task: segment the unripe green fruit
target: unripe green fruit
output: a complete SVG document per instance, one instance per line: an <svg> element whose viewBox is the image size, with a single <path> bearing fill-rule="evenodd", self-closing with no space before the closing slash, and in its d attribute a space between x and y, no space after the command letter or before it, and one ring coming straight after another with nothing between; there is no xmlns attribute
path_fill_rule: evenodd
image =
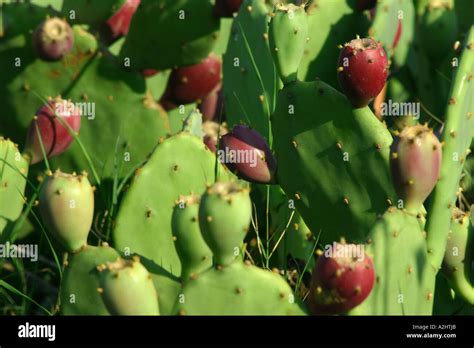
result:
<svg viewBox="0 0 474 348"><path fill-rule="evenodd" d="M140 262L138 257L134 257L132 261L119 258L115 262L104 264L97 267L100 272L100 282L101 288L97 289L101 294L107 308L112 315L159 315L159 311L158 296L152 280L151 276L147 270Z"/></svg>
<svg viewBox="0 0 474 348"><path fill-rule="evenodd" d="M292 4L286 5L280 4L276 6L269 27L269 41L274 61L281 79L285 84L293 81L297 79L297 70L303 56L305 47L308 37L308 28L307 17L304 6L297 6Z"/></svg>
<svg viewBox="0 0 474 348"><path fill-rule="evenodd" d="M217 264L225 266L233 262L240 253L240 249L241 245L250 225L252 209L248 189L241 187L238 183L232 182L219 182L211 186L202 197L199 209L199 223L204 239L212 251Z"/></svg>
<svg viewBox="0 0 474 348"><path fill-rule="evenodd" d="M199 204L200 200L199 196L193 195L181 197L174 209L172 217L172 231L175 242L175 246L181 262L182 268L181 280L186 281L194 274L199 273L212 266L212 253L208 246L204 240L199 227L198 216Z"/></svg>
<svg viewBox="0 0 474 348"><path fill-rule="evenodd" d="M58 170L53 174L47 176L39 194L40 210L43 221L49 231L62 245L69 252L76 251L87 244L87 238L93 221L94 205L94 191L87 177L87 174L66 174Z"/></svg>

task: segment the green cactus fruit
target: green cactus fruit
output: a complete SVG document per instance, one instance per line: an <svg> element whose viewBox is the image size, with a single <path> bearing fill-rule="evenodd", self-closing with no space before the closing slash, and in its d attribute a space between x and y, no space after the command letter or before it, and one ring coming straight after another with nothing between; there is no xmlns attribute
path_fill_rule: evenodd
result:
<svg viewBox="0 0 474 348"><path fill-rule="evenodd" d="M269 27L269 41L274 61L281 79L285 84L293 81L297 79L297 70L303 56L308 37L308 23L304 5L298 6L291 4L286 5L278 4L275 8Z"/></svg>
<svg viewBox="0 0 474 348"><path fill-rule="evenodd" d="M158 295L154 286L151 275L141 263L139 257L135 256L132 260L127 260L119 258L115 261L100 265L97 268L100 273L100 287L98 290L102 297L106 306L112 315L159 315Z"/></svg>
<svg viewBox="0 0 474 348"><path fill-rule="evenodd" d="M103 243L100 247L86 246L76 253L70 254L67 260L61 281L60 294L60 299L61 313L64 315L110 315L97 289L100 287L100 275L96 267L101 264L116 260L119 256L116 250Z"/></svg>
<svg viewBox="0 0 474 348"><path fill-rule="evenodd" d="M453 213L451 227L448 237L447 245L443 262L443 271L455 293L462 298L469 304L474 305L474 288L470 280L471 267L473 258L472 246L473 232L470 220L470 215L455 207Z"/></svg>
<svg viewBox="0 0 474 348"><path fill-rule="evenodd" d="M408 210L416 213L435 186L438 180L440 172L442 151L440 142L432 130L425 125L417 125L404 128L395 139L391 148L391 163L392 177L394 184L399 196L404 202L404 207Z"/></svg>
<svg viewBox="0 0 474 348"><path fill-rule="evenodd" d="M41 216L47 228L68 252L76 251L87 244L87 238L93 221L94 205L94 191L85 173L80 175L63 173L59 170L54 173L49 173L44 182L39 195Z"/></svg>
<svg viewBox="0 0 474 348"><path fill-rule="evenodd" d="M199 209L200 197L196 195L181 196L174 209L172 217L172 231L176 249L181 262L182 269L181 278L184 282L195 274L199 273L212 266L212 253L208 246L204 240L199 227L198 214Z"/></svg>
<svg viewBox="0 0 474 348"><path fill-rule="evenodd" d="M26 177L28 174L28 161L20 153L17 145L6 139L0 137L0 236L5 228L14 222L20 215L25 201L23 195L26 185Z"/></svg>
<svg viewBox="0 0 474 348"><path fill-rule="evenodd" d="M213 253L217 264L222 265L227 265L234 261L236 257L240 255L240 247L247 232L251 221L252 208L248 189L235 182L218 182L207 189L206 193L202 197L199 209L199 223L204 239L209 246Z"/></svg>
<svg viewBox="0 0 474 348"><path fill-rule="evenodd" d="M455 11L450 0L431 0L429 4L425 7L425 12L421 19L419 27L420 38L420 42L424 51L429 59L436 64L440 63L452 49L458 33L458 23Z"/></svg>

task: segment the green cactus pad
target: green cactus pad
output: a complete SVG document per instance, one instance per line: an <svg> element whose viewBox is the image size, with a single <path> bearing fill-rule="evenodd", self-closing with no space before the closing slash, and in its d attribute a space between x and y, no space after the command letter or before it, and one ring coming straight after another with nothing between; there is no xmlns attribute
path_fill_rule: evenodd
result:
<svg viewBox="0 0 474 348"><path fill-rule="evenodd" d="M181 288L181 283L180 279L164 269L151 260L147 259L142 256L139 255L141 263L146 267L151 276L156 290L158 294L160 315L172 315L175 303Z"/></svg>
<svg viewBox="0 0 474 348"><path fill-rule="evenodd" d="M223 61L223 87L226 111L229 127L244 123L255 129L271 143L271 137L269 123L269 116L274 110L276 92L281 84L272 57L268 40L268 10L264 2L260 0L246 0L241 6L238 16L234 19L229 42Z"/></svg>
<svg viewBox="0 0 474 348"><path fill-rule="evenodd" d="M365 13L354 11L356 0L341 1L327 0L312 1L314 2L307 8L308 18L308 24L309 40L302 60L298 72L298 76L300 80L312 81L316 78L319 78L335 88L339 88L335 71L338 57L340 52L337 45L346 43L355 38L356 34L365 37L369 27L369 21Z"/></svg>
<svg viewBox="0 0 474 348"><path fill-rule="evenodd" d="M324 243L329 243L343 236L351 242L363 241L378 214L382 214L390 204L396 204L395 196L388 169L389 148L392 139L387 129L373 114L368 107L353 109L344 96L322 81L302 82L297 81L285 87L279 94L276 111L272 118L272 124L274 136L274 148L279 166L277 174L278 180L288 197L293 200L298 210L313 233L317 234L321 231L320 240Z"/></svg>
<svg viewBox="0 0 474 348"><path fill-rule="evenodd" d="M458 25L457 16L455 11L450 4L451 0L431 0L425 9L425 12L420 20L419 27L420 41L423 49L432 64L439 64L448 53L452 50L458 34Z"/></svg>
<svg viewBox="0 0 474 348"><path fill-rule="evenodd" d="M22 212L25 200L23 196L26 185L26 178L28 174L28 161L19 152L17 145L8 140L0 137L0 234L18 218Z"/></svg>
<svg viewBox="0 0 474 348"><path fill-rule="evenodd" d="M145 160L160 138L170 133L170 128L167 115L162 108L157 105L152 96L146 94L146 87L144 79L139 73L128 72L111 56L98 54L88 65L78 80L63 93L63 98L69 98L75 102L82 102L86 101L95 105L95 116L87 117L82 117L79 137L89 153L100 177L105 178L113 178L116 172L115 159L120 162L121 170L117 177L123 177L134 167ZM59 157L52 160L53 165L69 171L76 168L88 168L88 164L78 143L74 142L66 153ZM152 136L142 136L148 133Z"/></svg>
<svg viewBox="0 0 474 348"><path fill-rule="evenodd" d="M142 0L132 20L128 36L121 52L121 58L130 58L131 66L136 69L153 69L164 70L178 66L195 65L208 56L217 41L220 21L212 15L212 0L206 0L200 1L192 0ZM156 30L156 28L166 28L166 30ZM143 33L153 33L153 35L143 35Z"/></svg>
<svg viewBox="0 0 474 348"><path fill-rule="evenodd" d="M213 268L199 275L185 284L176 304L175 313L182 315L304 315L305 311L297 302L290 287L280 275L237 261L228 266L219 269Z"/></svg>
<svg viewBox="0 0 474 348"><path fill-rule="evenodd" d="M170 126L171 134L175 134L181 132L183 128L184 121L198 106L194 103L191 104L183 105L178 106L178 107L168 111L168 115Z"/></svg>
<svg viewBox="0 0 474 348"><path fill-rule="evenodd" d="M235 182L218 182L207 189L206 193L202 196L199 211L199 225L204 239L209 246L213 253L216 263L220 265L227 265L233 262L240 254L240 249L251 222L252 206L248 189Z"/></svg>
<svg viewBox="0 0 474 348"><path fill-rule="evenodd" d="M162 142L157 148L146 165L138 170L130 187L123 199L117 218L113 238L116 248L121 252L129 251L131 254L136 253L154 261L158 265L176 276L181 276L181 265L172 240L171 221L173 208L181 195L188 195L192 193L200 194L204 191L207 185L215 181L215 156L211 153L200 139L187 133L180 133ZM221 179L225 179L227 174L219 164Z"/></svg>
<svg viewBox="0 0 474 348"><path fill-rule="evenodd" d="M158 295L154 286L151 275L147 270L140 262L138 257L135 257L131 260L119 259L115 261L100 265L98 268L100 272L100 293L108 310L113 315L159 315Z"/></svg>
<svg viewBox="0 0 474 348"><path fill-rule="evenodd" d="M281 4L276 6L275 11L272 16L269 26L269 40L271 49L275 64L278 70L280 77L284 83L288 83L297 79L297 70L303 56L308 37L308 23L304 5L300 6L296 6L292 4L286 5Z"/></svg>
<svg viewBox="0 0 474 348"><path fill-rule="evenodd" d="M445 255L443 261L443 272L448 280L450 285L456 294L469 304L474 305L474 289L470 279L473 256L473 233L472 226L469 215L458 209L454 208L450 231L448 235L448 240Z"/></svg>
<svg viewBox="0 0 474 348"><path fill-rule="evenodd" d="M176 250L180 259L182 267L182 273L181 277L183 281L187 281L192 274L197 274L212 266L212 253L202 236L199 226L198 216L199 204L200 200L199 196L192 195L180 197L178 202L174 209L172 217L172 231L175 243Z"/></svg>
<svg viewBox="0 0 474 348"><path fill-rule="evenodd" d="M62 15L72 24L81 24L98 25L110 18L124 4L125 0L101 0L97 1L85 0L64 0L62 8Z"/></svg>
<svg viewBox="0 0 474 348"><path fill-rule="evenodd" d="M60 298L61 302L61 313L64 315L110 315L104 304L98 290L100 286L97 266L104 263L114 261L120 256L115 250L107 246L94 247L88 246L77 253L71 254L69 256L68 262L62 277Z"/></svg>
<svg viewBox="0 0 474 348"><path fill-rule="evenodd" d="M376 276L376 282L368 298L351 312L351 314L376 315L429 315L432 311L436 271L432 268L427 259L426 234L420 227L420 220L416 217L393 207L388 209L382 218L376 222L371 230L367 240L366 251L373 259Z"/></svg>
<svg viewBox="0 0 474 348"><path fill-rule="evenodd" d="M394 62L398 65L405 65L413 39L415 22L415 9L412 1L396 0L380 0L377 4L377 12L373 24L369 30L369 34L381 42L389 57L393 57ZM395 50L392 45L398 29L399 20L401 24L401 33L399 41Z"/></svg>
<svg viewBox="0 0 474 348"><path fill-rule="evenodd" d="M451 211L454 206L459 183L466 157L471 152L470 147L474 130L474 97L474 82L472 78L474 74L474 28L471 28L459 65L455 71L451 92L451 96L447 106L446 117L442 139L444 143L440 178L431 196L431 202L429 207L426 228L428 235L427 239L429 255L432 265L436 268L440 267L443 259L449 230L451 222Z"/></svg>

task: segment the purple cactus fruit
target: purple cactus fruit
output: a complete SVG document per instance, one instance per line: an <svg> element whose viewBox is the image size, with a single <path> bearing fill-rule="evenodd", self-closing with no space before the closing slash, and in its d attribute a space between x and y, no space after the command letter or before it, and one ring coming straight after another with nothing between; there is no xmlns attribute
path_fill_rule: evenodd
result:
<svg viewBox="0 0 474 348"><path fill-rule="evenodd" d="M234 13L238 12L242 3L243 3L243 0L216 0L214 7L214 15L219 18L224 17L233 17Z"/></svg>
<svg viewBox="0 0 474 348"><path fill-rule="evenodd" d="M361 39L357 38L348 43L343 47L338 60L338 79L342 89L352 104L356 107L364 107L381 92L387 79L389 66L387 56L381 44L371 38L367 38Z"/></svg>
<svg viewBox="0 0 474 348"><path fill-rule="evenodd" d="M264 138L259 133L247 126L243 125L238 125L233 128L231 132L221 137L217 154L220 162L224 164L239 177L250 182L269 184L275 183L276 160Z"/></svg>
<svg viewBox="0 0 474 348"><path fill-rule="evenodd" d="M62 154L70 145L74 139L71 135L68 129L59 119L65 123L76 133L80 131L81 117L80 110L72 103L57 97L50 101L38 110L28 129L26 142L25 151L31 158L31 164L39 163L43 160L43 156L40 139L38 133L41 135L41 140L43 144L44 150L48 158Z"/></svg>
<svg viewBox="0 0 474 348"><path fill-rule="evenodd" d="M126 0L120 9L110 18L106 22L101 29L103 37L106 42L110 43L123 36L127 35L129 30L130 25L132 18L136 11L139 5L141 0Z"/></svg>
<svg viewBox="0 0 474 348"><path fill-rule="evenodd" d="M228 133L228 129L224 124L220 124L213 121L207 121L203 123L204 136L203 140L207 147L214 153L216 153L217 149L218 140L219 136L223 137L222 136Z"/></svg>
<svg viewBox="0 0 474 348"><path fill-rule="evenodd" d="M442 154L441 144L432 130L425 125L415 125L403 129L395 138L391 148L391 158L390 162L392 177L395 187L399 196L404 202L404 206L407 210L418 211L424 201L432 191L438 180L440 173Z"/></svg>
<svg viewBox="0 0 474 348"><path fill-rule="evenodd" d="M47 19L41 23L35 31L34 31L32 40L34 49L41 59L47 61L56 61L61 59L68 54L72 50L74 43L74 34L70 25L65 20L55 17Z"/></svg>
<svg viewBox="0 0 474 348"><path fill-rule="evenodd" d="M201 104L198 107L203 115L203 119L206 121L218 120L221 121L219 118L220 115L224 106L223 93L222 94L221 84L219 84L212 92L203 99Z"/></svg>
<svg viewBox="0 0 474 348"><path fill-rule="evenodd" d="M201 100L214 90L219 84L221 80L221 60L215 55L211 54L208 58L204 59L201 63L195 65L177 68L171 74L168 86L169 100L173 101L176 104L186 104Z"/></svg>
<svg viewBox="0 0 474 348"><path fill-rule="evenodd" d="M367 255L363 249L364 245L360 245L340 243L334 243L326 248L319 257L313 271L312 276L310 291L308 298L308 304L313 314L338 314L346 312L354 308L364 301L369 295L375 283L375 272L372 259Z"/></svg>

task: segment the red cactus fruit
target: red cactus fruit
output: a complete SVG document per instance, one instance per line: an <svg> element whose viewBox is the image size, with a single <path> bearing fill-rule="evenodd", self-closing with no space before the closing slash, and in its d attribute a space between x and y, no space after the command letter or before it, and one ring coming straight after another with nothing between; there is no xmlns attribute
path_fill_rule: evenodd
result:
<svg viewBox="0 0 474 348"><path fill-rule="evenodd" d="M168 86L169 98L177 104L186 104L201 100L214 90L217 87L221 80L221 60L216 56L212 54L197 65L182 67L175 69L171 74Z"/></svg>
<svg viewBox="0 0 474 348"><path fill-rule="evenodd" d="M234 13L238 12L240 7L243 2L243 0L216 0L214 7L214 15L219 18L224 17L233 17Z"/></svg>
<svg viewBox="0 0 474 348"><path fill-rule="evenodd" d="M140 0L127 0L118 11L111 17L107 20L101 28L102 34L106 42L110 43L123 36L127 35L129 30L130 24L133 16L137 9L140 4Z"/></svg>
<svg viewBox="0 0 474 348"><path fill-rule="evenodd" d="M275 182L276 161L268 145L263 137L259 133L245 125L238 125L233 128L231 132L221 137L217 154L220 162L224 164L239 177L250 182L270 184Z"/></svg>
<svg viewBox="0 0 474 348"><path fill-rule="evenodd" d="M142 75L146 78L151 77L159 73L159 71L154 69L145 69L141 70Z"/></svg>
<svg viewBox="0 0 474 348"><path fill-rule="evenodd" d="M363 245L348 244L342 243L333 243L333 245L326 247L325 251L320 255L313 271L312 276L310 291L308 298L308 304L311 310L315 314L338 314L346 312L354 308L364 301L369 295L375 283L375 272L372 259L364 252Z"/></svg>
<svg viewBox="0 0 474 348"><path fill-rule="evenodd" d="M222 136L228 133L228 130L225 124L220 124L213 121L207 121L203 123L204 136L203 140L207 147L214 153L216 153L219 136Z"/></svg>
<svg viewBox="0 0 474 348"><path fill-rule="evenodd" d="M431 129L424 125L415 125L403 129L395 138L391 148L391 159L390 163L393 182L400 198L403 199L405 209L417 212L424 201L432 191L438 180L440 173L442 154L441 145L438 139Z"/></svg>
<svg viewBox="0 0 474 348"><path fill-rule="evenodd" d="M338 79L342 89L352 104L356 107L363 107L367 106L369 102L379 94L383 88L387 79L389 66L386 53L381 44L371 38L365 38L361 39L357 38L346 44L341 51L338 61Z"/></svg>
<svg viewBox="0 0 474 348"><path fill-rule="evenodd" d="M212 92L203 99L201 104L198 107L202 114L204 120L210 120L208 121L216 120L220 121L219 116L223 110L224 104L223 95L220 83Z"/></svg>
<svg viewBox="0 0 474 348"><path fill-rule="evenodd" d="M64 20L56 17L52 17L45 20L37 27L33 34L32 41L34 50L41 59L47 61L56 61L61 59L72 50L74 43L74 34L70 25Z"/></svg>
<svg viewBox="0 0 474 348"><path fill-rule="evenodd" d="M43 155L38 131L41 136L41 140L43 144L46 155L49 158L62 154L69 146L72 142L73 138L70 134L66 126L61 123L58 118L70 126L71 130L77 133L80 130L81 116L80 110L73 105L75 104L57 97L50 101L38 110L35 117L28 128L25 151L31 157L31 164L36 164L43 160Z"/></svg>

